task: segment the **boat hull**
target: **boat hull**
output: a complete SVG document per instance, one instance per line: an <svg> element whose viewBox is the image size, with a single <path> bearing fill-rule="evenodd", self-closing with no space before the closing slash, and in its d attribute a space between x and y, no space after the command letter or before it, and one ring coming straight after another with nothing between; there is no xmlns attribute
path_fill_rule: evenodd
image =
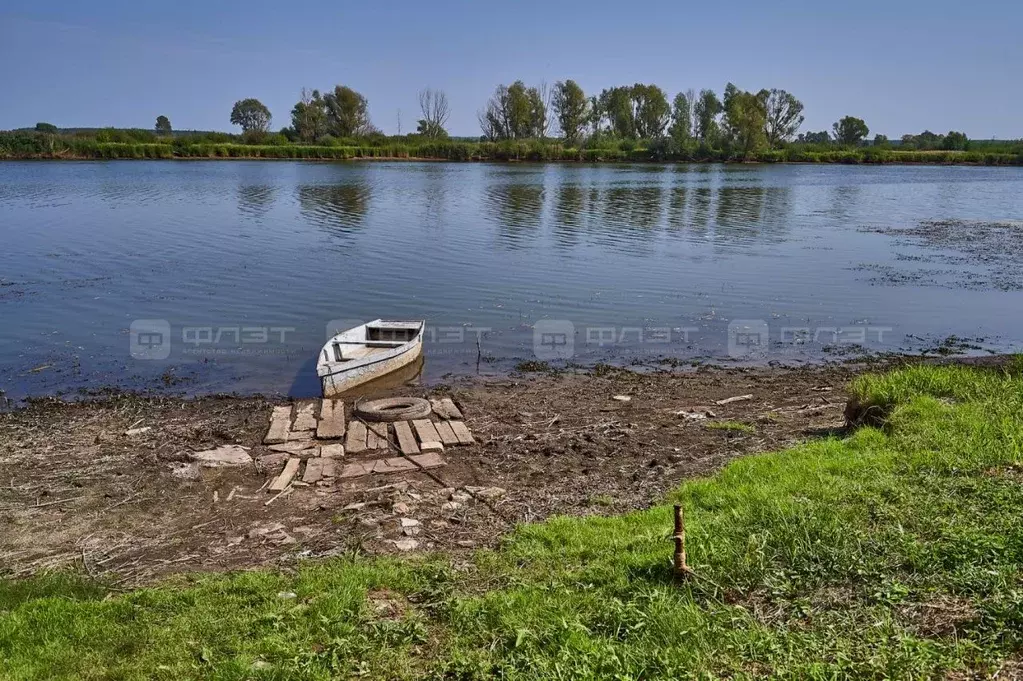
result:
<svg viewBox="0 0 1023 681"><path fill-rule="evenodd" d="M397 371L420 360L422 356L422 340L421 336L399 353L350 367L342 368L336 372L320 376L322 393L324 397L335 397L375 380Z"/></svg>

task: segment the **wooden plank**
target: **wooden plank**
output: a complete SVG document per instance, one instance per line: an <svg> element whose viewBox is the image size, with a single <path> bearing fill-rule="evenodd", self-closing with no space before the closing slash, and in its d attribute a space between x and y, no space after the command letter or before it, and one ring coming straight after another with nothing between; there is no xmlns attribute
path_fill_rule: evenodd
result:
<svg viewBox="0 0 1023 681"><path fill-rule="evenodd" d="M286 441L290 428L291 406L278 406L273 408L270 419L270 424L268 432L264 439L264 443L269 444L278 444Z"/></svg>
<svg viewBox="0 0 1023 681"><path fill-rule="evenodd" d="M434 468L446 465L446 463L442 457L437 453L427 453L410 457L410 459L420 467L426 469Z"/></svg>
<svg viewBox="0 0 1023 681"><path fill-rule="evenodd" d="M462 414L451 398L443 398L441 402L449 419L462 419L463 415Z"/></svg>
<svg viewBox="0 0 1023 681"><path fill-rule="evenodd" d="M339 439L345 435L345 413L344 402L340 400L323 399L321 403L320 418L317 426L316 437L319 439Z"/></svg>
<svg viewBox="0 0 1023 681"><path fill-rule="evenodd" d="M269 445L268 447L271 451L288 453L289 454L297 454L307 449L311 449L316 447L316 443L311 440L297 440L284 443ZM311 453L306 455L312 455Z"/></svg>
<svg viewBox="0 0 1023 681"><path fill-rule="evenodd" d="M321 470L323 478L332 478L336 476L336 463L334 459L330 458L323 458L321 461Z"/></svg>
<svg viewBox="0 0 1023 681"><path fill-rule="evenodd" d="M376 437L376 449L388 449L388 424L385 422L381 422L377 423L368 423L367 426L370 432L374 433ZM367 447L372 449L375 447Z"/></svg>
<svg viewBox="0 0 1023 681"><path fill-rule="evenodd" d="M274 480L268 488L268 492L280 492L288 487L298 470L302 459L294 458L289 459L280 475Z"/></svg>
<svg viewBox="0 0 1023 681"><path fill-rule="evenodd" d="M350 454L360 453L366 449L367 430L364 423L353 419L349 426L345 443L345 451Z"/></svg>
<svg viewBox="0 0 1023 681"><path fill-rule="evenodd" d="M470 445L476 443L468 427L461 421L451 421L450 424L460 444Z"/></svg>
<svg viewBox="0 0 1023 681"><path fill-rule="evenodd" d="M441 442L445 445L454 445L459 444L459 441L448 422L442 421L433 424L440 437Z"/></svg>
<svg viewBox="0 0 1023 681"><path fill-rule="evenodd" d="M296 410L296 414L292 428L292 432L295 433L306 431L312 431L316 429L315 402L306 402L297 405Z"/></svg>
<svg viewBox="0 0 1023 681"><path fill-rule="evenodd" d="M395 432L401 452L406 455L419 454L419 450L408 421L399 421L394 423Z"/></svg>
<svg viewBox="0 0 1023 681"><path fill-rule="evenodd" d="M403 457L394 457L372 461L352 463L344 466L340 474L340 478L350 478L359 477L371 474L381 474L407 472L413 472L417 470L434 468L446 465L444 460L438 453L430 453L411 456L407 458ZM408 433L411 437L411 429Z"/></svg>
<svg viewBox="0 0 1023 681"><path fill-rule="evenodd" d="M345 451L343 445L339 444L328 444L320 447L320 456L327 459L340 459L344 458Z"/></svg>
<svg viewBox="0 0 1023 681"><path fill-rule="evenodd" d="M302 477L302 481L311 484L319 481L322 477L324 459L317 457L308 460Z"/></svg>
<svg viewBox="0 0 1023 681"><path fill-rule="evenodd" d="M376 433L372 429L367 429L366 440L366 450L375 450L379 448L379 439Z"/></svg>
<svg viewBox="0 0 1023 681"><path fill-rule="evenodd" d="M417 434L418 434L420 442L436 442L441 441L441 438L431 421L427 419L417 419L412 422Z"/></svg>

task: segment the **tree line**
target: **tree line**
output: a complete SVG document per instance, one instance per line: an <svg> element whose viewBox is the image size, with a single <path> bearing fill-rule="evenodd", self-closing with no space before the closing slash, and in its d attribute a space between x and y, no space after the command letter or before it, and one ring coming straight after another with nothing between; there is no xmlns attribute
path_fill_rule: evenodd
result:
<svg viewBox="0 0 1023 681"><path fill-rule="evenodd" d="M536 140L556 139L570 147L597 147L618 141L664 146L674 154L690 149L724 150L740 158L749 158L767 150L779 149L791 143L890 146L886 136L878 135L868 143L869 126L860 118L847 115L834 123L830 132L798 132L804 120L804 104L788 91L776 88L746 91L728 82L721 96L711 89L681 91L672 98L658 85L639 83L602 89L599 94L587 95L576 81L568 80L528 86L522 81L499 85L477 114L481 141ZM291 112L291 124L278 132L291 143L328 144L335 138L352 139L383 136L370 120L368 98L348 86L338 85L328 92L303 89ZM418 93L420 117L414 134L428 140L448 139L446 125L451 112L445 92L428 88ZM241 127L244 135L257 140L269 132L272 114L258 99L250 98L235 102L229 121ZM964 134L953 131L941 136L926 131L920 135L904 135L899 144L908 149L965 150L969 142Z"/></svg>

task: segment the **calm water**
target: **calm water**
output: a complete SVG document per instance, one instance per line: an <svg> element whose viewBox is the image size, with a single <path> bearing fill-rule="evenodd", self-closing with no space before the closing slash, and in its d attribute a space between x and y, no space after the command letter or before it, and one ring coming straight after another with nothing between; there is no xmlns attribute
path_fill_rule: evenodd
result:
<svg viewBox="0 0 1023 681"><path fill-rule="evenodd" d="M207 391L316 392L313 358L331 326L375 317L428 319L426 372L430 377L477 371L477 337L484 357L479 371L496 373L537 355L590 363L600 360L657 364L666 358L798 362L845 355L856 350L920 350L954 334L986 349L1011 349L1023 338L1020 250L1015 232L1023 211L1023 169L943 167L469 165L429 163L327 163L227 162L0 163L0 387L10 396L111 386ZM928 222L951 220L965 231L931 229Z"/></svg>

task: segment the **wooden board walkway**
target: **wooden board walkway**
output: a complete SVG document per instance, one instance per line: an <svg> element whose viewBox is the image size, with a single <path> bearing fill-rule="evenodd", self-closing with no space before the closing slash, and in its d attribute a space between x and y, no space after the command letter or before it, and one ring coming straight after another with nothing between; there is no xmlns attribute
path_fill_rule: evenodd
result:
<svg viewBox="0 0 1023 681"><path fill-rule="evenodd" d="M412 423L419 437L420 442L440 442L441 438L433 423L428 419L416 419Z"/></svg>
<svg viewBox="0 0 1023 681"><path fill-rule="evenodd" d="M455 445L459 444L459 440L452 429L450 424L444 420L433 424L437 432L440 437L440 441L445 445Z"/></svg>
<svg viewBox="0 0 1023 681"><path fill-rule="evenodd" d="M317 439L339 439L343 437L346 431L345 422L345 411L344 402L340 400L325 399L321 401L320 419L317 426L316 435Z"/></svg>
<svg viewBox="0 0 1023 681"><path fill-rule="evenodd" d="M270 419L270 426L267 434L264 439L264 443L269 444L278 444L286 442L290 429L291 406L278 406L273 408Z"/></svg>
<svg viewBox="0 0 1023 681"><path fill-rule="evenodd" d="M367 446L367 430L364 423L360 421L354 420L349 424L345 445L345 451L350 454L360 453L366 450Z"/></svg>
<svg viewBox="0 0 1023 681"><path fill-rule="evenodd" d="M419 454L420 452L408 421L399 421L394 423L395 431L400 451L406 456Z"/></svg>
<svg viewBox="0 0 1023 681"><path fill-rule="evenodd" d="M460 444L469 445L476 443L471 433L463 421L451 421L450 425Z"/></svg>

